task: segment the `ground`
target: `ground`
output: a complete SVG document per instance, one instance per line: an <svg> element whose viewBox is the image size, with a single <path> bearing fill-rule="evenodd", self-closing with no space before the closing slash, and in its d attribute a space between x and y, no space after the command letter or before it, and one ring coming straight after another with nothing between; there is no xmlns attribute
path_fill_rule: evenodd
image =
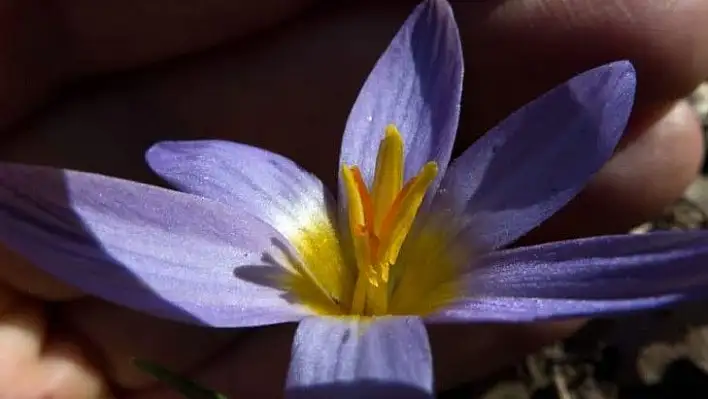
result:
<svg viewBox="0 0 708 399"><path fill-rule="evenodd" d="M570 338L546 348L479 384L462 387L440 396L444 399L617 399L708 398L708 313L705 309L707 302L689 304L668 310L657 311L634 316L591 321L586 327ZM688 190L682 199L668 209L662 217L637 227L633 232L639 234L654 230L679 229L708 229L708 161L703 174ZM708 82L695 91L690 100L703 119L704 131L708 134Z"/></svg>

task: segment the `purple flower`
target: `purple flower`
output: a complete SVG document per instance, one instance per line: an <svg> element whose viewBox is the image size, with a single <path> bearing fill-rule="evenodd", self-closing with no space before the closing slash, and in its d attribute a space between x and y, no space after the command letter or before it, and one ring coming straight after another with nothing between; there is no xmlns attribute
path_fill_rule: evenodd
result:
<svg viewBox="0 0 708 399"><path fill-rule="evenodd" d="M511 115L453 161L449 162L459 116L463 65L459 36L450 6L443 0L426 0L409 17L366 81L347 123L342 143L338 207L320 181L283 156L241 144L220 141L162 142L146 152L150 167L183 192L82 172L13 164L0 164L0 240L58 278L105 299L160 317L218 327L246 327L298 321L286 391L292 397L413 397L430 395L433 388L432 361L424 322L519 322L615 313L667 305L699 295L708 285L708 232L678 232L598 237L510 249L504 248L547 219L572 199L611 155L626 126L634 98L635 72L629 61L614 62L580 74Z"/></svg>

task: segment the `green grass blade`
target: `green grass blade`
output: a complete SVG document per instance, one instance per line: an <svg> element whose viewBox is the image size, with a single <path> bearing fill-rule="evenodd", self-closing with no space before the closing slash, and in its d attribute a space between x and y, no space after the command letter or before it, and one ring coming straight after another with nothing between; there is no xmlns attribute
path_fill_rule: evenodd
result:
<svg viewBox="0 0 708 399"><path fill-rule="evenodd" d="M134 358L133 362L136 367L152 376L159 381L178 392L187 399L227 399L227 397L219 393L201 386L185 377L176 374L157 364L144 360Z"/></svg>

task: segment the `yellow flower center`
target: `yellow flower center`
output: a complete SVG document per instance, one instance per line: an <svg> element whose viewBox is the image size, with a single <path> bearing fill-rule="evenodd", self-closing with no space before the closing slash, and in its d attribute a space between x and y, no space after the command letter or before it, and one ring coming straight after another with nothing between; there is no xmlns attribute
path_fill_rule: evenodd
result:
<svg viewBox="0 0 708 399"><path fill-rule="evenodd" d="M395 126L389 124L379 147L374 178L370 189L357 166L343 165L341 172L347 204L351 253L344 250L330 222L318 221L300 230L297 237L290 238L303 261L302 267L296 267L296 274L285 283L298 300L319 314L367 316L394 314L424 314L434 311L455 298L459 292L456 279L458 268L466 257L460 246L455 245L455 231L441 219L429 218L423 226L412 231L416 217L427 191L437 174L437 166L433 161L424 165L416 176L404 183L404 142Z"/></svg>

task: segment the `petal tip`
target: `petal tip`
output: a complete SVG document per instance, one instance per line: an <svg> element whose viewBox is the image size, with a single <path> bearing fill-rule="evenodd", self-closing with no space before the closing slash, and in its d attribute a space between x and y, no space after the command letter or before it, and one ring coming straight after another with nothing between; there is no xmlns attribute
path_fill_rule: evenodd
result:
<svg viewBox="0 0 708 399"><path fill-rule="evenodd" d="M636 90L637 79L636 70L632 62L626 59L624 60L619 60L608 63L593 69L587 72L607 73L615 78L613 79L617 82L616 87L620 88L625 92L631 92L632 95Z"/></svg>
<svg viewBox="0 0 708 399"><path fill-rule="evenodd" d="M148 147L144 154L144 158L149 166L157 159L164 157L165 153L174 151L179 148L180 141L160 141L154 143Z"/></svg>
<svg viewBox="0 0 708 399"><path fill-rule="evenodd" d="M413 176L427 161L434 160L444 169L448 163L457 129L461 101L464 64L460 37L452 6L445 0L424 0L417 5L376 63L359 93L347 121L340 151L340 163L360 166L368 182L372 177L375 165L372 154L376 154L380 135L388 124L395 124L404 137L408 155L405 161L405 176Z"/></svg>
<svg viewBox="0 0 708 399"><path fill-rule="evenodd" d="M629 60L619 60L609 64L611 69L613 69L620 73L623 79L629 80L636 85L636 70L633 63Z"/></svg>

